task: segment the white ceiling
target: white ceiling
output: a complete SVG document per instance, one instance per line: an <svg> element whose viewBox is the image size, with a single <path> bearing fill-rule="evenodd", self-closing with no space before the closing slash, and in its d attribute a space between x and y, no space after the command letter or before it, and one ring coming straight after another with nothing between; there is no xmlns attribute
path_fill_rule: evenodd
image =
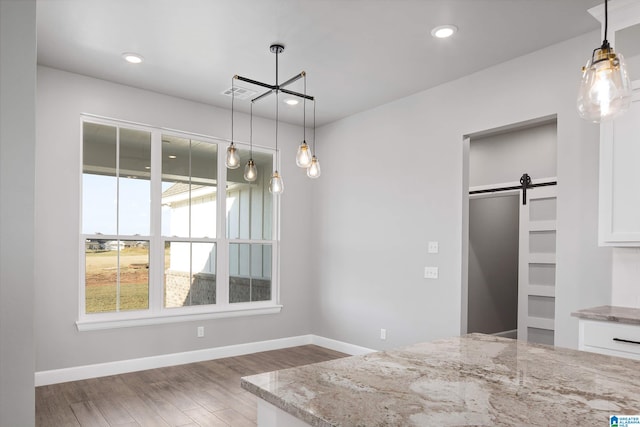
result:
<svg viewBox="0 0 640 427"><path fill-rule="evenodd" d="M286 46L280 57L280 83L304 69L307 73L307 89L317 100L318 124L324 124L460 77L598 28L598 22L586 11L602 0L37 0L38 39L38 63L56 68L214 105L230 108L230 98L220 94L231 85L231 77L235 74L275 84L275 55L269 52L269 45L278 41ZM456 24L460 31L451 38L442 41L430 36L431 28L442 24ZM301 124L301 108L281 105L281 119ZM273 96L256 103L254 113L273 118ZM123 62L121 54L128 50L144 55L145 61L137 66ZM239 110L248 111L249 101L237 101ZM301 82L290 88L302 92ZM261 89L243 84L262 93Z"/></svg>

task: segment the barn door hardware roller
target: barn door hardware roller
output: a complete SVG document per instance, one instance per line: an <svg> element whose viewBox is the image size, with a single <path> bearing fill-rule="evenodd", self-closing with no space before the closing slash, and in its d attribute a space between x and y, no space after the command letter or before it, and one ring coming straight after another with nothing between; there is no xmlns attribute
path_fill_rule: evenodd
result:
<svg viewBox="0 0 640 427"><path fill-rule="evenodd" d="M527 204L527 190L533 188L553 185L557 185L557 181L544 182L538 183L532 183L531 177L526 173L524 173L519 180L520 184L519 186L514 186L494 188L479 190L474 190L469 192L470 195L474 194L489 193L505 191L522 190L522 204L525 205Z"/></svg>

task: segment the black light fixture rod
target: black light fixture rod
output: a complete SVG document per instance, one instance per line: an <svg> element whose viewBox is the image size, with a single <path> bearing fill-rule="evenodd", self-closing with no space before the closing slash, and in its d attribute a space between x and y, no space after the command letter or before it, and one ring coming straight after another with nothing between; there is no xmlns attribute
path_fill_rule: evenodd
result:
<svg viewBox="0 0 640 427"><path fill-rule="evenodd" d="M257 101L275 92L275 89L274 89L266 92L251 100L252 103Z"/></svg>
<svg viewBox="0 0 640 427"><path fill-rule="evenodd" d="M301 78L305 76L306 73L303 70L302 72L286 81L278 86L278 89L281 89L293 83Z"/></svg>
<svg viewBox="0 0 640 427"><path fill-rule="evenodd" d="M284 89L273 88L251 100L253 102L257 101L279 90L281 92L290 95L298 97L308 99L306 100L314 101L315 100L313 96L307 95L297 92Z"/></svg>
<svg viewBox="0 0 640 427"><path fill-rule="evenodd" d="M239 76L235 76L236 79L249 83L267 88L273 90L277 90L279 86L275 85L271 85L251 79L245 77Z"/></svg>
<svg viewBox="0 0 640 427"><path fill-rule="evenodd" d="M279 88L278 84L279 80L278 75L279 75L278 56L283 50L283 48L279 48L273 49L273 46L276 46L274 45L273 44L271 49L273 53L274 52L275 52L276 60L276 69L275 78L276 76L275 82L276 88Z"/></svg>
<svg viewBox="0 0 640 427"><path fill-rule="evenodd" d="M315 100L313 96L303 94L285 89L280 89L280 91L286 94L299 97L301 98L305 98L308 100L313 101Z"/></svg>

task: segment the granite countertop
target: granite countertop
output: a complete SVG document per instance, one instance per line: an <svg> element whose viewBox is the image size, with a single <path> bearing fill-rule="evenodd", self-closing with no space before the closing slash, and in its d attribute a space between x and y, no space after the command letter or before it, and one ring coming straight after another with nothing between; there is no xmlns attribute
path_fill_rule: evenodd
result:
<svg viewBox="0 0 640 427"><path fill-rule="evenodd" d="M471 334L465 336L419 344L399 349L346 358L242 378L242 387L284 411L315 427L342 426L425 426L448 425L465 426L492 425L565 425L598 426L608 425L609 415L640 415L640 362L632 360L579 351L532 344L481 334Z"/></svg>
<svg viewBox="0 0 640 427"><path fill-rule="evenodd" d="M636 308L612 306L601 306L579 310L573 313L572 316L584 319L615 322L627 324L640 325L640 309Z"/></svg>

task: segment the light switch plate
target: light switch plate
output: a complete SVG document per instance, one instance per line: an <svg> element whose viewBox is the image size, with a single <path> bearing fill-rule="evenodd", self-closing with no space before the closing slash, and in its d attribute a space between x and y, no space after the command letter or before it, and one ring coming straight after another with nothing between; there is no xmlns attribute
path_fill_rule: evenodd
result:
<svg viewBox="0 0 640 427"><path fill-rule="evenodd" d="M425 267L424 274L424 278L431 279L437 279L438 277L438 267Z"/></svg>
<svg viewBox="0 0 640 427"><path fill-rule="evenodd" d="M436 241L429 241L428 244L428 253L438 253L439 251L439 243Z"/></svg>

